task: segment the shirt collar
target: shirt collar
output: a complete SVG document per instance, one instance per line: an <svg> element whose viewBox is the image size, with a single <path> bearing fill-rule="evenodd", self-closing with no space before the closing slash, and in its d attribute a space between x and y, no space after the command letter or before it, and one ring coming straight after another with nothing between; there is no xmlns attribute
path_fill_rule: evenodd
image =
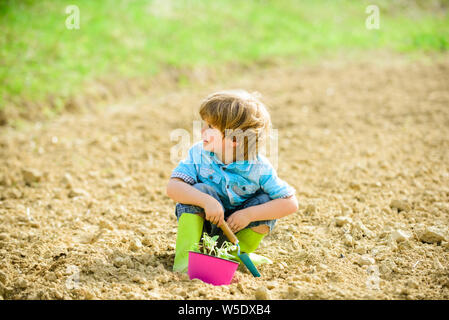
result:
<svg viewBox="0 0 449 320"><path fill-rule="evenodd" d="M224 166L228 168L231 168L237 165L247 165L251 162L247 161L249 160L237 161L227 164L224 164L217 156L214 152L208 151L207 151L203 149L206 153L207 154L212 158L214 162L222 166ZM257 160L256 161L257 163Z"/></svg>

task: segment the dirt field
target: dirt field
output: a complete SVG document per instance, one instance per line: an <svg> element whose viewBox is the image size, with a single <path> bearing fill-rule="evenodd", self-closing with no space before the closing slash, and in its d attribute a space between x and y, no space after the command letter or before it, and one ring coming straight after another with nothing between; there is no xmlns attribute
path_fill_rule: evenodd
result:
<svg viewBox="0 0 449 320"><path fill-rule="evenodd" d="M381 57L373 62L330 62L301 68L273 67L248 72L233 79L211 85L204 78L191 88L154 90L146 96L86 114L67 114L54 121L19 130L2 129L0 143L0 299L137 299L449 299L449 62L408 62L400 58ZM178 127L191 131L201 99L214 90L224 88L241 88L262 93L271 113L274 127L279 132L279 151L278 174L296 188L300 207L298 212L278 221L275 231L265 238L257 251L273 260L273 264L260 267L262 278L254 279L241 265L237 272L241 281L228 286L215 287L172 272L177 225L174 210L175 203L165 195L165 187L174 164L169 161L170 148L177 143L170 140L170 132Z"/></svg>

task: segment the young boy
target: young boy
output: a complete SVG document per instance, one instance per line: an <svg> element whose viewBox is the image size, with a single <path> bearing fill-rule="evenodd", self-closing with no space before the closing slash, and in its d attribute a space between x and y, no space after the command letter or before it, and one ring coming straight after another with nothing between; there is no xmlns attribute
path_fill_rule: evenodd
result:
<svg viewBox="0 0 449 320"><path fill-rule="evenodd" d="M189 149L188 156L173 171L167 186L167 195L177 202L175 211L178 221L178 230L173 271L186 272L188 263L188 252L194 244L200 241L204 227L209 234L223 234L219 228L226 221L239 240L241 252L251 253L257 248L263 237L273 229L276 220L297 211L298 205L294 189L278 177L275 170L266 157L259 154L260 148L265 141L271 125L270 116L265 107L254 95L242 90L216 92L210 95L203 101L199 112L203 122L202 133L202 141L195 144Z"/></svg>

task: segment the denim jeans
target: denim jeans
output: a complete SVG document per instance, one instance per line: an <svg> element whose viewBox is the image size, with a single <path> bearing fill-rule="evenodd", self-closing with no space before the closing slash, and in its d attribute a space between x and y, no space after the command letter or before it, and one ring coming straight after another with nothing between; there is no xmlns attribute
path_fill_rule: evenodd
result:
<svg viewBox="0 0 449 320"><path fill-rule="evenodd" d="M267 194L263 192L259 192L252 197L247 200L242 204L238 207L234 209L230 209L224 208L224 214L225 220L233 213L238 210L265 203L272 200ZM183 213L195 214L200 213L204 213L204 209L198 206L187 204L177 203L175 213L178 220ZM222 204L218 194L214 188L206 184L202 183L197 183L192 186L200 191L210 195L216 199ZM216 225L209 222L205 220L203 231L207 233L212 236L217 235L222 235L222 231ZM253 221L246 227L243 229L254 227L261 225L265 225L269 226L271 232L275 225L276 221L274 218L273 220Z"/></svg>

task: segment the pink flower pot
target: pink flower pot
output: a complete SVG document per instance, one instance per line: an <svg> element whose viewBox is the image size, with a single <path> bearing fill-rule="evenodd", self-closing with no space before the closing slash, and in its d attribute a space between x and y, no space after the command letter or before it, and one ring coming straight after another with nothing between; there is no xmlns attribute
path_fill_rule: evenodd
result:
<svg viewBox="0 0 449 320"><path fill-rule="evenodd" d="M204 254L196 252L189 251L188 276L189 274L190 279L199 279L207 283L215 285L229 285L237 268L240 263L229 260Z"/></svg>

